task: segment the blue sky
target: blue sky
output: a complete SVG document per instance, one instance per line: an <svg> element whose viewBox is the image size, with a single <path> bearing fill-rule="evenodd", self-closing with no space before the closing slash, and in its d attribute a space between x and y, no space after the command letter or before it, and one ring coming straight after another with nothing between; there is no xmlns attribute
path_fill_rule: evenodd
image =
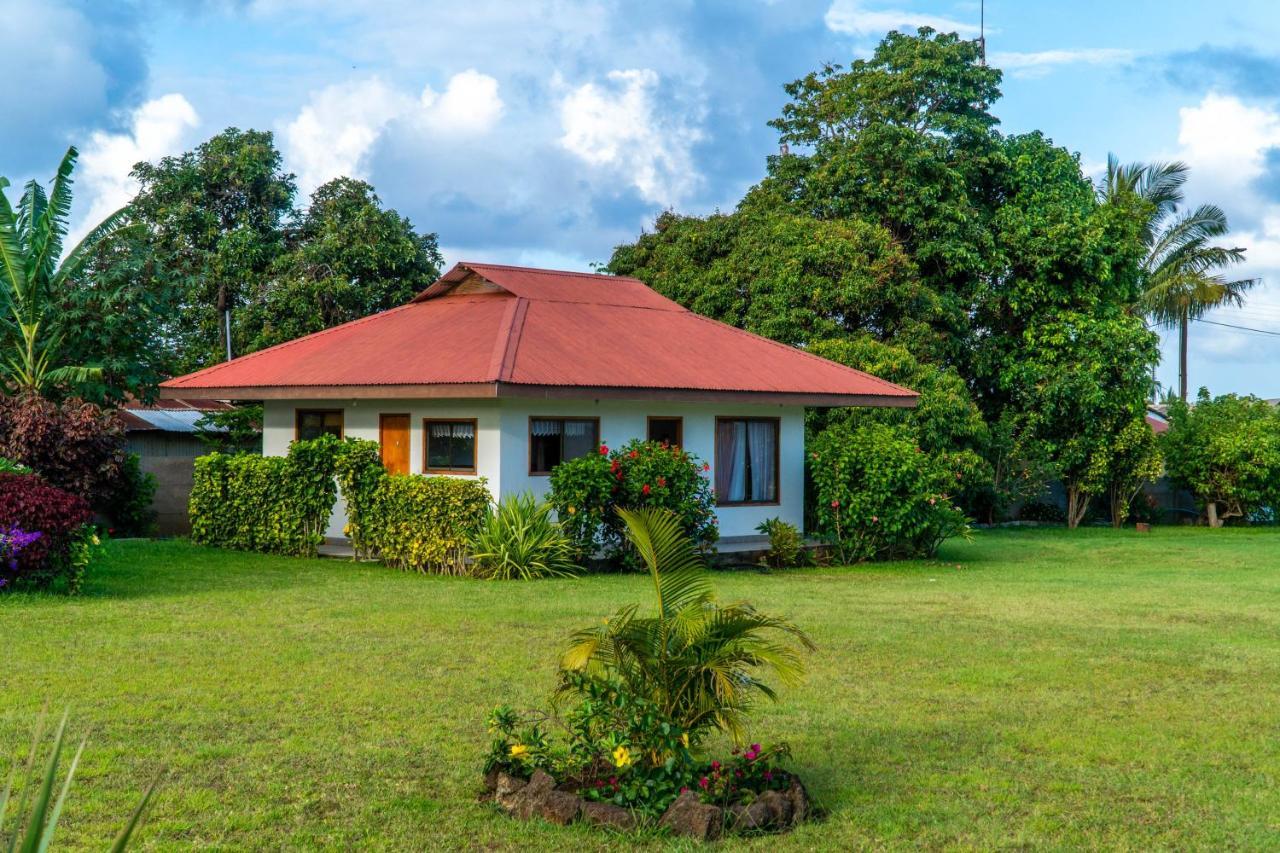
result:
<svg viewBox="0 0 1280 853"><path fill-rule="evenodd" d="M597 0L470 0L464 4L400 0L222 0L218 2L69 2L65 0L0 0L4 44L0 54L0 173L16 180L49 174L64 146L73 140L83 151L76 216L95 219L129 198L131 163L182 151L229 125L272 130L304 192L338 174L357 174L422 229L437 231L447 257L579 268L607 259L613 244L630 240L664 208L697 214L732 206L760 175L777 139L766 123L785 101L781 85L826 62L866 55L886 30L924 25L975 33L978 3L913 0L751 0L632 2ZM1244 309L1216 312L1209 320L1280 332L1280 9L1272 2L988 0L986 12L989 57L1005 70L1004 97L994 108L1006 133L1038 129L1080 155L1086 171L1096 172L1111 150L1126 160L1182 158L1193 167L1192 202L1212 201L1224 207L1252 260L1241 273L1264 279ZM1192 385L1280 397L1280 337L1197 323L1192 330ZM1160 380L1174 382L1173 350L1167 347Z"/></svg>

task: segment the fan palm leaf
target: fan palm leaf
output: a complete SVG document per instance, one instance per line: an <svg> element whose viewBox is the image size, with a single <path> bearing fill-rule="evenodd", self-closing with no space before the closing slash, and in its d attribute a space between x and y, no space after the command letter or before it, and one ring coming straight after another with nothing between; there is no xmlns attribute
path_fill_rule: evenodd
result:
<svg viewBox="0 0 1280 853"><path fill-rule="evenodd" d="M772 674L785 683L793 683L805 672L801 651L815 648L809 638L792 622L760 613L746 603L718 605L706 566L674 515L666 510L649 509L636 511L620 510L627 537L649 569L658 605L654 616L641 616L637 605L627 606L601 624L575 633L560 663L565 671L583 671L617 680L630 692L654 702L670 720L692 733L715 727L739 741L743 735L746 715L757 696L775 700L776 692L762 677Z"/></svg>

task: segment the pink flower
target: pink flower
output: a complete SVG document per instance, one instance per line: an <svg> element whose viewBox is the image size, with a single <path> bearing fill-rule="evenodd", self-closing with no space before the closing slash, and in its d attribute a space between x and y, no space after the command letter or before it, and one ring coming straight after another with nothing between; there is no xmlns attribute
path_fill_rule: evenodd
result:
<svg viewBox="0 0 1280 853"><path fill-rule="evenodd" d="M754 743L750 745L750 749L758 754L762 749L760 743Z"/></svg>
<svg viewBox="0 0 1280 853"><path fill-rule="evenodd" d="M832 500L830 505L834 509L838 509L841 503L837 500Z"/></svg>
<svg viewBox="0 0 1280 853"><path fill-rule="evenodd" d="M936 500L934 498L930 498L928 502L929 502L930 505L934 505L936 504Z"/></svg>
<svg viewBox="0 0 1280 853"><path fill-rule="evenodd" d="M771 781L773 777L772 771L765 771L763 774L763 778L767 781Z"/></svg>
<svg viewBox="0 0 1280 853"><path fill-rule="evenodd" d="M680 790L681 795L682 794L688 792L690 789L686 786L682 786Z"/></svg>
<svg viewBox="0 0 1280 853"><path fill-rule="evenodd" d="M709 786L710 782L709 777L703 776L699 781L699 786L704 789L705 789Z"/></svg>
<svg viewBox="0 0 1280 853"><path fill-rule="evenodd" d="M870 520L874 523L878 523L878 520L879 522L878 516L873 515Z"/></svg>
<svg viewBox="0 0 1280 853"><path fill-rule="evenodd" d="M719 760L713 760L710 765L713 771L718 771L721 766Z"/></svg>

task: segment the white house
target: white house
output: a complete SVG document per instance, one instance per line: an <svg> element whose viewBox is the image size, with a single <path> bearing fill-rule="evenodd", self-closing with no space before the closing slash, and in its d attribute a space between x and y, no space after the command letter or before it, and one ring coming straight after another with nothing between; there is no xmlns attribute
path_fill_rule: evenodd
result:
<svg viewBox="0 0 1280 853"><path fill-rule="evenodd" d="M264 401L264 454L284 455L293 440L328 433L380 441L385 466L392 472L485 478L495 499L525 491L545 494L551 469L560 461L636 438L667 440L708 462L717 495L717 515L724 545L756 537L756 525L776 515L802 528L804 499L804 409L809 406L914 406L915 393L864 373L692 313L631 278L460 262L409 304L165 382L160 396ZM345 514L339 506L329 533L339 536Z"/></svg>

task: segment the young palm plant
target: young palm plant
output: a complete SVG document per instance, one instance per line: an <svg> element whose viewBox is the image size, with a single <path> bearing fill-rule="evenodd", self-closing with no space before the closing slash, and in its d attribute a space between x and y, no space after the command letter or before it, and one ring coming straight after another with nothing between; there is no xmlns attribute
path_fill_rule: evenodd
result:
<svg viewBox="0 0 1280 853"><path fill-rule="evenodd" d="M79 152L73 146L65 153L48 192L35 180L28 182L15 210L4 191L10 181L0 176L0 331L6 352L0 358L0 374L12 390L42 392L51 385L87 381L101 375L100 367L63 365L63 338L54 309L58 295L103 240L125 227L129 209L123 208L99 223L63 258L72 198L72 175Z"/></svg>
<svg viewBox="0 0 1280 853"><path fill-rule="evenodd" d="M18 822L2 848L7 853L45 853L50 846L87 739L82 740L71 762L56 801L53 797L64 745L67 716L65 712L55 734L53 746L42 777L37 778L35 770L39 746L43 738L45 717L41 715L26 763L26 781L17 810ZM128 821L109 849L115 853L126 849L139 826L159 780L149 787ZM0 791L0 844L5 836L5 817L17 772L15 766L4 789Z"/></svg>
<svg viewBox="0 0 1280 853"><path fill-rule="evenodd" d="M625 607L596 627L576 631L560 665L565 671L593 673L618 680L627 690L656 704L668 719L695 737L711 729L723 730L739 743L743 740L746 716L758 696L776 699L775 691L763 678L772 674L785 683L795 683L804 673L802 651L815 648L808 636L792 622L760 613L747 603L718 604L708 572L692 540L683 532L678 518L667 509L618 510L626 526L626 537L647 566L654 588L657 605L653 616L640 615L638 604Z"/></svg>

